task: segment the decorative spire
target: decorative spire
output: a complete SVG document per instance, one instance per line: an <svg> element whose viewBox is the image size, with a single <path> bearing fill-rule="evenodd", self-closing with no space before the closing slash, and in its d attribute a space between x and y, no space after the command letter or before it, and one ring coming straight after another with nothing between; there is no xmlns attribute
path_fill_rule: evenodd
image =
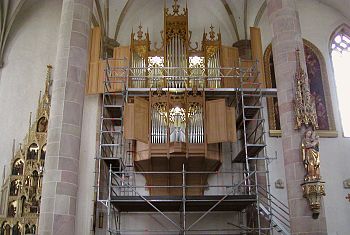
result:
<svg viewBox="0 0 350 235"><path fill-rule="evenodd" d="M172 13L169 12L169 8L166 7L165 0L164 3L164 12L166 16L183 16L187 15L188 10L187 8L187 0L186 3L186 7L182 9L184 10L182 11L184 12L180 13L180 5L178 4L178 0L173 0L174 4L173 2L172 9Z"/></svg>
<svg viewBox="0 0 350 235"><path fill-rule="evenodd" d="M209 33L210 40L214 40L215 38L215 33L213 29L215 28L211 25L210 28L211 29Z"/></svg>
<svg viewBox="0 0 350 235"><path fill-rule="evenodd" d="M174 0L174 4L172 6L174 15L175 14L179 14L179 10L180 6L178 3L178 0Z"/></svg>
<svg viewBox="0 0 350 235"><path fill-rule="evenodd" d="M138 29L137 36L138 40L141 40L143 36L142 26L140 22L140 25L138 26L139 30Z"/></svg>
<svg viewBox="0 0 350 235"><path fill-rule="evenodd" d="M28 133L30 133L30 130L32 122L32 112L30 112L29 117L29 122Z"/></svg>
<svg viewBox="0 0 350 235"><path fill-rule="evenodd" d="M49 90L52 83L51 77L52 65L48 64L47 67L47 72L46 76L45 89L44 96L49 96Z"/></svg>

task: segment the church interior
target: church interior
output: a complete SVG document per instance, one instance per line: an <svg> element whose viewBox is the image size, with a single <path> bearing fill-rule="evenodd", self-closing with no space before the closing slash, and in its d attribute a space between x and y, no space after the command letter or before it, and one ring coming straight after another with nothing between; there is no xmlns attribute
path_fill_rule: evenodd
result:
<svg viewBox="0 0 350 235"><path fill-rule="evenodd" d="M219 234L350 235L350 160L346 149L350 149L350 113L346 100L350 85L347 72L350 62L350 2L346 0L39 0L1 0L0 5L0 123L1 174L2 178L0 200L0 235L23 235L27 234L54 235Z"/></svg>

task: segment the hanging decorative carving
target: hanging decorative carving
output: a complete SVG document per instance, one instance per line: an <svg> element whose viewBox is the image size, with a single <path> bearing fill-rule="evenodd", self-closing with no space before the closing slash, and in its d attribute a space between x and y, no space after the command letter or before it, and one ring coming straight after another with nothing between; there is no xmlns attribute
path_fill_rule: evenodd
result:
<svg viewBox="0 0 350 235"><path fill-rule="evenodd" d="M326 195L325 192L324 182L318 181L306 181L301 185L302 187L303 195L307 200L309 204L309 206L313 213L312 218L317 219L319 215L321 206L321 198Z"/></svg>
<svg viewBox="0 0 350 235"><path fill-rule="evenodd" d="M301 67L300 61L299 48L296 51L296 63L295 86L296 90L295 91L294 107L295 115L295 129L300 129L303 123L306 126L311 126L316 129L318 129L317 115L316 112L315 103L311 95L308 80L307 74L305 72Z"/></svg>

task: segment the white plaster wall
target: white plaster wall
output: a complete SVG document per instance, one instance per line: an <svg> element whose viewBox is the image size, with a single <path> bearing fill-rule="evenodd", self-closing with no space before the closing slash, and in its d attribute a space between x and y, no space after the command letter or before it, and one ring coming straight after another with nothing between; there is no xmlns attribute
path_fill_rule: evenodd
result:
<svg viewBox="0 0 350 235"><path fill-rule="evenodd" d="M349 170L350 162L348 151L350 148L350 138L343 138L336 93L334 79L329 51L329 40L333 31L343 23L350 24L350 19L345 18L340 12L315 0L299 0L297 3L301 25L302 37L313 43L322 53L325 58L335 121L339 137L337 138L321 138L320 155L321 153L321 173L324 181L326 181L326 195L324 202L328 230L328 234L347 235L350 230L350 211L349 202L344 198L350 191L343 188L342 184L343 180L350 178ZM286 189L281 190L274 187L274 181L281 177L285 178L284 174L282 149L281 148L281 140L278 138L267 138L268 150L273 156L275 151L277 151L277 159L270 164L270 177L272 185L271 192L281 200L286 201ZM272 32L268 20L266 10L258 26L261 28L263 46L264 50L272 40Z"/></svg>
<svg viewBox="0 0 350 235"><path fill-rule="evenodd" d="M94 186L95 184L95 160L97 152L99 125L99 119L101 107L99 95L94 95L92 96L85 96L84 102L81 138L79 164L78 191L76 209L75 232L76 235L85 234L90 234L92 229L93 215Z"/></svg>
<svg viewBox="0 0 350 235"><path fill-rule="evenodd" d="M17 148L20 141L21 143L27 132L29 120L29 113L33 112L32 120L35 118L38 98L40 90L45 90L46 64L53 64L55 60L58 28L59 24L62 0L48 0L44 1L34 0L29 0L25 4L16 19L9 37L5 51L5 62L4 66L0 71L0 106L1 110L0 121L0 128L1 132L0 139L0 148L1 152L0 161L0 172L4 171L2 165L8 165L10 161L12 153L12 140L16 138ZM5 174L9 173L9 166Z"/></svg>

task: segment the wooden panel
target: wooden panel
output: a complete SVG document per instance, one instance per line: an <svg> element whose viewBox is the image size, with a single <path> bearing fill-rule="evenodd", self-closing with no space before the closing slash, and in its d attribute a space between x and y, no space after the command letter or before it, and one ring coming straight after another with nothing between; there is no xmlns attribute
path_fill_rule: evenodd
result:
<svg viewBox="0 0 350 235"><path fill-rule="evenodd" d="M106 64L104 60L99 60L98 65L99 63L99 73L98 75L96 85L97 83L96 89L96 93L102 94L104 91L104 86L105 72Z"/></svg>
<svg viewBox="0 0 350 235"><path fill-rule="evenodd" d="M251 76L251 77L248 76L244 78L243 81L246 82L246 83L241 86L244 88L256 88L260 86L254 83L258 82L258 81L255 76ZM251 70L251 68L256 65L254 65L255 61L251 60L247 60L249 61L243 61L240 63L240 67L243 68L245 69L243 70ZM250 82L252 83L247 83Z"/></svg>
<svg viewBox="0 0 350 235"><path fill-rule="evenodd" d="M98 93L97 91L99 72L99 63L98 61L96 62L90 62L89 67L89 75L87 80L86 89L86 94L91 95L89 94L94 94Z"/></svg>
<svg viewBox="0 0 350 235"><path fill-rule="evenodd" d="M225 99L220 99L216 100L206 101L206 131L207 143L215 143L226 142L227 140L227 136L226 115L226 108Z"/></svg>
<svg viewBox="0 0 350 235"><path fill-rule="evenodd" d="M136 150L135 161L140 161L149 160L150 158L149 149L149 145L141 142L140 141L136 141Z"/></svg>
<svg viewBox="0 0 350 235"><path fill-rule="evenodd" d="M207 147L207 154L206 159L216 160L216 161L220 162L220 148L219 144L208 144Z"/></svg>
<svg viewBox="0 0 350 235"><path fill-rule="evenodd" d="M112 68L116 68L112 72L114 76L120 76L120 78L114 78L110 80L115 81L120 81L120 83L114 83L113 82L111 91L121 91L123 88L123 84L121 80L123 80L126 82L127 77L123 75L127 75L125 71L122 67L127 67L129 64L129 60L130 50L129 46L120 46L122 47L118 47L114 48L113 53L113 60L110 61L110 65Z"/></svg>
<svg viewBox="0 0 350 235"><path fill-rule="evenodd" d="M134 104L132 103L127 103L126 105L125 103L124 116L124 123L123 121L124 129L124 138L128 140L131 140L135 138L134 135L134 125L135 121L134 112Z"/></svg>
<svg viewBox="0 0 350 235"><path fill-rule="evenodd" d="M86 90L86 94L95 94L99 93L98 90L99 70L99 59L101 47L100 48L101 42L101 31L99 27L94 27L91 31L90 51L89 66L89 73L87 77Z"/></svg>
<svg viewBox="0 0 350 235"><path fill-rule="evenodd" d="M226 109L227 133L227 140L230 142L235 142L237 141L236 126L235 109L234 107L227 107Z"/></svg>
<svg viewBox="0 0 350 235"><path fill-rule="evenodd" d="M148 143L149 135L149 103L148 101L144 99L139 97L135 97L134 100L134 118L135 116L134 127L135 139L142 142L147 143Z"/></svg>
<svg viewBox="0 0 350 235"><path fill-rule="evenodd" d="M126 58L127 60L127 64L128 62L128 61L130 53L130 47L128 46L122 46L114 48L113 53L113 58L116 59L121 59Z"/></svg>
<svg viewBox="0 0 350 235"><path fill-rule="evenodd" d="M150 174L148 182L147 180L147 185L152 186L169 186L169 174L163 173L165 174ZM168 165L168 159L166 158L156 158L152 157L151 160L151 171L158 171L160 172L169 171ZM169 188L167 187L154 187L149 189L150 195L153 196L169 195Z"/></svg>
<svg viewBox="0 0 350 235"><path fill-rule="evenodd" d="M144 143L148 144L149 121L149 112L148 114L149 106L149 102L145 99L138 97L134 97L134 103L125 104L124 117L124 135L125 139L132 140L137 140Z"/></svg>
<svg viewBox="0 0 350 235"><path fill-rule="evenodd" d="M237 65L239 56L239 53L238 48L234 47L222 46L221 51L221 65L222 67L231 68ZM234 87L234 88L239 86L239 82L238 79L228 78L223 78L224 83L223 87L230 88ZM234 71L232 70L225 69L221 71L223 75L230 76L234 75Z"/></svg>
<svg viewBox="0 0 350 235"><path fill-rule="evenodd" d="M101 42L101 31L100 27L94 27L92 30L91 40L90 57L90 62L96 62L98 61L100 56Z"/></svg>
<svg viewBox="0 0 350 235"><path fill-rule="evenodd" d="M261 86L264 87L265 87L265 80L264 75L265 75L264 71L263 58L263 52L262 48L261 35L260 28L254 27L250 27L251 47L252 59L255 60L257 59L259 61L259 65L258 67L260 72L259 77L259 81L261 82Z"/></svg>

